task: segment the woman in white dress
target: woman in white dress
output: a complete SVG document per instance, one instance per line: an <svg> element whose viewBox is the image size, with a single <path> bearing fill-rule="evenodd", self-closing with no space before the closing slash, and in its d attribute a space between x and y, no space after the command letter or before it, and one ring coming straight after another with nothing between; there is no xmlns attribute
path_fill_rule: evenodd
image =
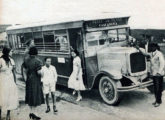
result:
<svg viewBox="0 0 165 120"><path fill-rule="evenodd" d="M16 82L15 69L15 65L14 60L10 57L12 54L12 52L10 48L4 47L2 52L3 54L0 58L0 118L1 116L1 110L4 109L2 110L7 110L6 120L10 120L10 111L16 109L18 106L18 96Z"/></svg>
<svg viewBox="0 0 165 120"><path fill-rule="evenodd" d="M74 89L73 94L74 95L77 91L78 95L77 100L75 101L80 101L82 98L80 91L85 90L85 87L83 82L82 73L81 60L79 56L79 54L77 50L75 50L71 52L71 54L73 58L73 71L69 78L68 85L68 87Z"/></svg>

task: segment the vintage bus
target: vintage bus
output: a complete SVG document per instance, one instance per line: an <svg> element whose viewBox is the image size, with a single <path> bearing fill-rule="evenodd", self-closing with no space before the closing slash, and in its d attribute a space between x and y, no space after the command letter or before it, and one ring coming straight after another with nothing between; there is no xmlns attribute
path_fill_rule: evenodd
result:
<svg viewBox="0 0 165 120"><path fill-rule="evenodd" d="M72 71L72 63L71 52L70 47L79 51L82 62L83 74L83 79L87 90L91 90L93 88L98 89L100 94L102 98L107 104L114 105L118 104L120 100L120 96L122 92L126 91L130 91L139 88L143 88L152 85L152 81L147 78L146 58L136 49L132 47L129 47L129 42L130 28L128 24L129 16L114 17L110 17L106 16L108 17L92 18L88 19L86 18L79 20L73 20L62 22L59 21L50 23L41 23L25 25L19 25L10 27L7 29L8 41L11 48L15 49L13 56L16 63L16 71L21 74L21 69L23 61L24 54L26 46L25 44L27 40L33 39L36 47L38 48L39 53L38 57L42 60L48 56L52 58L52 64L56 67L58 75L58 84L62 85L67 86L68 79Z"/></svg>

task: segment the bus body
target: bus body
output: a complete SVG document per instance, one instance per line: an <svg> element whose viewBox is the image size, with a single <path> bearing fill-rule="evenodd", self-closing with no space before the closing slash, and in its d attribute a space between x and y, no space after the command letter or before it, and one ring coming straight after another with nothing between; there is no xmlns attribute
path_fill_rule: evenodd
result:
<svg viewBox="0 0 165 120"><path fill-rule="evenodd" d="M82 60L83 76L84 83L87 89L98 88L101 96L106 103L113 105L119 103L120 93L123 91L127 91L136 89L140 87L144 87L152 85L152 80L147 79L147 74L146 61L145 57L134 48L132 47L128 47L129 40L129 29L128 22L129 16L122 17L91 19L87 19L75 21L42 24L20 25L7 28L8 40L9 44L15 51L13 55L16 65L16 71L21 74L21 69L23 61L26 41L33 39L36 47L38 48L39 53L38 57L42 60L48 56L52 58L52 64L56 67L58 75L58 79L57 83L61 85L67 86L68 79L72 71L73 67L70 47L79 51L81 60Z"/></svg>

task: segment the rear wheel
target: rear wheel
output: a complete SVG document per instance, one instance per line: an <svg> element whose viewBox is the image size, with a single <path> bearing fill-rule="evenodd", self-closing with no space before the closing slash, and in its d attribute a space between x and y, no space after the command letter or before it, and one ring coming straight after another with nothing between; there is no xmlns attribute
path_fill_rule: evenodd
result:
<svg viewBox="0 0 165 120"><path fill-rule="evenodd" d="M101 96L105 103L109 104L110 105L118 105L120 101L119 97L120 98L119 92L117 91L117 87L115 82L110 78L106 76L105 76L101 78L99 84L99 91Z"/></svg>

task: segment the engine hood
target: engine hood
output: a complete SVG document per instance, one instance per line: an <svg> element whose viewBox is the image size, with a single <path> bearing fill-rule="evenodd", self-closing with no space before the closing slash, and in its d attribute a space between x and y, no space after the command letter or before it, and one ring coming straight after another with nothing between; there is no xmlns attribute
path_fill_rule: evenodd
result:
<svg viewBox="0 0 165 120"><path fill-rule="evenodd" d="M105 54L109 53L122 54L130 53L134 52L138 52L138 50L136 48L132 47L104 47L106 48L102 48L97 51L97 54Z"/></svg>
<svg viewBox="0 0 165 120"><path fill-rule="evenodd" d="M106 47L104 48L103 48L97 51L98 65L100 71L105 71L105 70L110 73L109 74L113 75L113 78L121 78L122 76L122 74L127 74L128 72L128 64L129 54L134 53L139 51L135 48L131 47Z"/></svg>

